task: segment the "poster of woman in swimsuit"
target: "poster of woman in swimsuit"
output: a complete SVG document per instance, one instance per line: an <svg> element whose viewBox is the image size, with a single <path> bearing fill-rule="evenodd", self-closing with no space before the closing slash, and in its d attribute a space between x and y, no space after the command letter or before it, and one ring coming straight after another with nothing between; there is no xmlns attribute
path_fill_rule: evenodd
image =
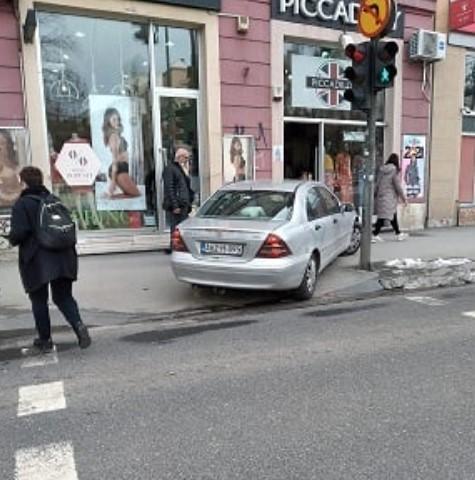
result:
<svg viewBox="0 0 475 480"><path fill-rule="evenodd" d="M146 209L146 203L144 179L144 160L140 110L140 100L132 97L112 95L90 95L89 99L91 122L91 129L92 147L101 161L101 169L95 185L96 204L98 210L107 211L117 210L140 211Z"/></svg>

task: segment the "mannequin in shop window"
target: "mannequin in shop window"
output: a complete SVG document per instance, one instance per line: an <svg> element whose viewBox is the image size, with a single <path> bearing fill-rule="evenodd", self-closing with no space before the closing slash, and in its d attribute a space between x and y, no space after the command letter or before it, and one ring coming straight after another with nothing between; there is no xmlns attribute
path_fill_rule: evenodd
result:
<svg viewBox="0 0 475 480"><path fill-rule="evenodd" d="M139 197L141 194L136 184L131 177L129 173L129 167L128 144L126 140L123 136L123 128L121 118L119 112L116 108L107 108L104 114L103 129L103 137L105 146L108 147L112 154L112 162L109 171L109 175L110 181L107 196L117 199L122 198Z"/></svg>
<svg viewBox="0 0 475 480"><path fill-rule="evenodd" d="M334 193L335 179L335 168L334 161L332 157L329 153L326 153L324 157L324 182L327 187Z"/></svg>
<svg viewBox="0 0 475 480"><path fill-rule="evenodd" d="M353 198L352 172L351 170L351 158L347 151L342 151L336 155L335 162L335 190L341 202L346 203L353 203Z"/></svg>

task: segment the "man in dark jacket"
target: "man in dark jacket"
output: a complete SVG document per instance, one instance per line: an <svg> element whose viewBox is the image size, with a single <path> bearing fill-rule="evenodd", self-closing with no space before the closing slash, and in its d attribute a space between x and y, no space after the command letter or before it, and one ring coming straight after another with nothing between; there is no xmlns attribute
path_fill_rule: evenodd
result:
<svg viewBox="0 0 475 480"><path fill-rule="evenodd" d="M43 186L43 176L41 170L35 167L24 167L20 173L20 179L24 187L19 199L13 206L9 239L13 246L19 245L19 269L24 288L30 298L38 336L34 341L34 347L46 354L53 349L48 301L48 287L51 285L52 299L76 333L80 348L87 348L91 342L87 328L81 320L77 304L72 295L72 282L77 279L78 262L75 247L71 247L59 250L50 250L40 246L35 233L38 227L40 198L45 198L52 194Z"/></svg>
<svg viewBox="0 0 475 480"><path fill-rule="evenodd" d="M177 225L188 218L194 198L194 193L191 187L191 183L190 178L187 173L191 155L189 150L185 147L179 147L176 152L174 161L164 169L163 175L164 187L164 208L167 213L167 218L170 225L170 232L172 234Z"/></svg>

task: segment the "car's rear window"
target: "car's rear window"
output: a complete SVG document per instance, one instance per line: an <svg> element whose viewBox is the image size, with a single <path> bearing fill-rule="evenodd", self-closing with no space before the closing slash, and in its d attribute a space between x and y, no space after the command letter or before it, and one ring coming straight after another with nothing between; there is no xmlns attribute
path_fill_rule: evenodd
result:
<svg viewBox="0 0 475 480"><path fill-rule="evenodd" d="M214 218L251 219L264 220L287 220L291 218L294 200L294 194L291 192L269 191L235 191L225 190L217 193L207 201L197 213L197 217Z"/></svg>

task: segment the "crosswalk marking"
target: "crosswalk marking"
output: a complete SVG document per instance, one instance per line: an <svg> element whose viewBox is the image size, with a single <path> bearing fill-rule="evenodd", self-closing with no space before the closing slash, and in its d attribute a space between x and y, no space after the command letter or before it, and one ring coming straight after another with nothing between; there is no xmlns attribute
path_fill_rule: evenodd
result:
<svg viewBox="0 0 475 480"><path fill-rule="evenodd" d="M442 306L447 305L448 302L435 298L428 296L406 296L405 298L410 301L430 306Z"/></svg>
<svg viewBox="0 0 475 480"><path fill-rule="evenodd" d="M463 312L462 315L475 318L475 311L470 311L468 312Z"/></svg>
<svg viewBox="0 0 475 480"><path fill-rule="evenodd" d="M66 401L64 395L63 381L49 383L20 387L19 392L19 399L17 416L19 417L46 412L58 410L66 408Z"/></svg>
<svg viewBox="0 0 475 480"><path fill-rule="evenodd" d="M56 347L54 347L54 351L48 354L43 355L29 356L22 362L21 368L26 368L41 367L58 363L58 357ZM25 353L22 351L23 355Z"/></svg>
<svg viewBox="0 0 475 480"><path fill-rule="evenodd" d="M45 446L18 450L15 455L16 459L16 465L15 480L78 480L74 457L73 446L69 443L59 443Z"/></svg>

